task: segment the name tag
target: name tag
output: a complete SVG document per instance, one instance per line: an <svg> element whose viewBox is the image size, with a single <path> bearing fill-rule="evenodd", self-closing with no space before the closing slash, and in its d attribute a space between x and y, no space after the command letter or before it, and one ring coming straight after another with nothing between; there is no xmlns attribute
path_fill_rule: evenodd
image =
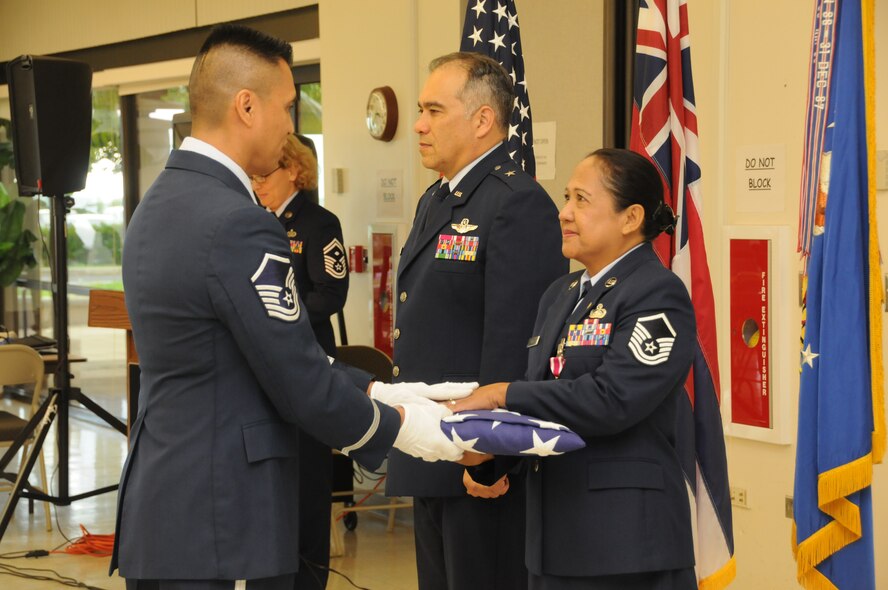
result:
<svg viewBox="0 0 888 590"><path fill-rule="evenodd" d="M569 325L568 333L565 346L603 346L608 344L611 333L612 323L603 323L596 319L585 319L582 324L573 324Z"/></svg>
<svg viewBox="0 0 888 590"><path fill-rule="evenodd" d="M538 345L540 340L540 336L534 336L529 339L527 343L527 348L529 348L534 347Z"/></svg>
<svg viewBox="0 0 888 590"><path fill-rule="evenodd" d="M466 261L475 261L477 254L479 243L479 236L451 235L441 234L437 243L435 259Z"/></svg>

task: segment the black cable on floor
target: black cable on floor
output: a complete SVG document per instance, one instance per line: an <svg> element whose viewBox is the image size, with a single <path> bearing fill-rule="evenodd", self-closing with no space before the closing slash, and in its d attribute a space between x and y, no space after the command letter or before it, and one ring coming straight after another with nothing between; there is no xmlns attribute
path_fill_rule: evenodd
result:
<svg viewBox="0 0 888 590"><path fill-rule="evenodd" d="M83 588L87 590L106 590L101 588L89 585L72 578L62 575L55 571L50 569L30 568L20 568L6 564L0 562L0 575L9 575L15 577L38 581L44 581L53 582L70 587L79 588ZM40 572L49 573L56 577L50 577L45 575L26 573L29 572Z"/></svg>
<svg viewBox="0 0 888 590"><path fill-rule="evenodd" d="M75 588L82 588L88 590L106 590L99 587L91 586L74 578L63 575L51 569L29 568L21 568L0 562L0 575L4 575L37 581L47 581ZM0 554L0 559L38 558L47 556L64 546L74 542L65 535L59 523L57 507L53 505L57 530L66 540L51 551L41 550L24 550ZM58 466L57 465L48 484L51 492ZM29 572L40 572L52 574L55 578L44 575L28 573Z"/></svg>
<svg viewBox="0 0 888 590"><path fill-rule="evenodd" d="M59 521L57 505L53 504L51 508L55 518L56 526L58 531L65 540L66 541L51 550L54 552L65 546L74 542L74 540L70 539L64 532ZM49 484L50 492L51 494L52 492L54 482L60 466L57 464L51 475Z"/></svg>
<svg viewBox="0 0 888 590"><path fill-rule="evenodd" d="M345 574L331 567L315 563L301 556L300 557L301 561L304 563L319 569L323 569L340 576L346 580L350 585L358 590L371 590L370 588L359 586ZM320 588L320 581L316 576L316 578Z"/></svg>

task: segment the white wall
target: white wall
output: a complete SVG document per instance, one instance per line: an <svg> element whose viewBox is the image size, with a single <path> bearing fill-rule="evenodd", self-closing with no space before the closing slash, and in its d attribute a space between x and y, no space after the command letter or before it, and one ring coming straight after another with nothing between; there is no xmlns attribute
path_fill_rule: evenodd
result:
<svg viewBox="0 0 888 590"><path fill-rule="evenodd" d="M603 63L604 43L603 0L560 0L556 3L533 0L516 0L525 58L527 88L529 92L534 122L555 121L557 126L556 163L556 178L552 180L541 179L540 183L560 207L563 202L564 189L576 164L591 151L602 147L603 135Z"/></svg>
<svg viewBox="0 0 888 590"><path fill-rule="evenodd" d="M414 2L410 0L392 0L383 11L377 4L356 0L321 2L320 9L321 63L324 115L323 119L325 174L336 167L344 170L344 190L340 195L327 190L325 206L341 218L346 245L370 246L370 226L393 228L397 235L396 252L404 244L415 206L415 196L437 177L421 168L412 129L421 77L422 63L453 46L446 41L457 37L460 20L457 8L446 2ZM372 272L351 274L348 300L345 308L350 344L372 343ZM370 90L380 86L391 86L398 101L399 121L394 138L389 142L377 141L370 137L365 124L366 101ZM400 170L403 183L402 209L399 215L380 221L376 208L377 172L381 170ZM419 35L418 30L436 30L435 35Z"/></svg>

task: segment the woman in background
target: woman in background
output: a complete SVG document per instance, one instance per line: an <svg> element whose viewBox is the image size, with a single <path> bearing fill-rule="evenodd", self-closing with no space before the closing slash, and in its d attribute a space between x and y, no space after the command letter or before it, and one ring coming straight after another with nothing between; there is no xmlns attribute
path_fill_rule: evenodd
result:
<svg viewBox="0 0 888 590"><path fill-rule="evenodd" d="M252 177L252 186L262 206L276 215L287 233L298 293L319 344L331 358L336 356L336 345L330 316L341 311L345 303L348 290L348 269L339 219L334 214L307 198L307 192L317 188L318 166L312 150L292 134L287 140L278 167L267 175ZM337 456L335 466L331 449L305 434L300 439L300 552L302 558L295 589L325 589L328 572L329 556L331 496L333 490L351 490L353 475L351 460L343 456Z"/></svg>

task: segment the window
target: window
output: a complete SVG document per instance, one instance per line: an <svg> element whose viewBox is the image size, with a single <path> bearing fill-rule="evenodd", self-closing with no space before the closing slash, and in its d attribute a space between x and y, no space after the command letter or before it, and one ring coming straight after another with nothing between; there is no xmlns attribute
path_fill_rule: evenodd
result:
<svg viewBox="0 0 888 590"><path fill-rule="evenodd" d="M298 97L296 122L295 127L297 132L311 139L314 143L317 152L318 166L318 195L320 205L325 203L324 182L322 118L322 95L320 82L297 84Z"/></svg>

